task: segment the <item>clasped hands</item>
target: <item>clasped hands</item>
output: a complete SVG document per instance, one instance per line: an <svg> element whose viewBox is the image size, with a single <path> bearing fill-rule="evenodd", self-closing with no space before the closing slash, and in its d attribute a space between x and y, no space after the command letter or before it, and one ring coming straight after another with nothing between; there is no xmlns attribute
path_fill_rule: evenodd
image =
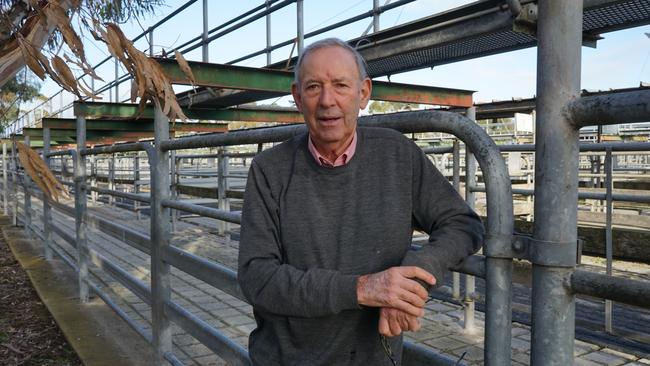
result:
<svg viewBox="0 0 650 366"><path fill-rule="evenodd" d="M390 337L396 336L405 331L416 331L420 329L418 318L424 316L424 306L428 298L427 290L415 280L420 280L430 285L434 285L436 281L434 276L420 267L410 266L402 266L398 267L392 267L384 271L359 277L357 285L357 298L359 304L372 307L380 307L379 334Z"/></svg>

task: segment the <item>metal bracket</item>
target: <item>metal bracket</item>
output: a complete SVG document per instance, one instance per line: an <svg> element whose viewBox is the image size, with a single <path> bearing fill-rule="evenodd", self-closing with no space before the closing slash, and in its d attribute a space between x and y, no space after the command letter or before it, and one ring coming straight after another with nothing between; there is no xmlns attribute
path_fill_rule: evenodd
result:
<svg viewBox="0 0 650 366"><path fill-rule="evenodd" d="M574 242L556 242L537 240L529 236L521 235L513 235L512 248L516 258L522 259L526 259L537 265L563 267L573 267L577 264L578 250L578 241Z"/></svg>
<svg viewBox="0 0 650 366"><path fill-rule="evenodd" d="M528 3L530 4L523 5L521 10L517 16L514 20L513 25L513 30L517 32L528 34L536 37L537 19L537 4L533 3Z"/></svg>

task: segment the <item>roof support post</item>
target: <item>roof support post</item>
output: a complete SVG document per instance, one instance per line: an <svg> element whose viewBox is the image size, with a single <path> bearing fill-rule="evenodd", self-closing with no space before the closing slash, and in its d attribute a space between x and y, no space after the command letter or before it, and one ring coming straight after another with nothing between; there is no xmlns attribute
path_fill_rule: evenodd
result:
<svg viewBox="0 0 650 366"><path fill-rule="evenodd" d="M531 365L574 365L573 347L575 332L575 297L569 286L571 276L575 269L575 259L577 236L577 221L579 132L572 124L568 115L562 112L569 102L580 96L580 83L583 0L540 1L537 37L539 41L537 63L537 118L536 127L537 137L535 161L535 225L530 259L533 264Z"/></svg>
<svg viewBox="0 0 650 366"><path fill-rule="evenodd" d="M209 33L208 24L208 0L203 0L202 8L203 16L203 22L202 45L202 62L209 62L209 52L208 31Z"/></svg>
<svg viewBox="0 0 650 366"><path fill-rule="evenodd" d="M304 47L304 0L296 0L297 6L297 47L298 55L301 55Z"/></svg>

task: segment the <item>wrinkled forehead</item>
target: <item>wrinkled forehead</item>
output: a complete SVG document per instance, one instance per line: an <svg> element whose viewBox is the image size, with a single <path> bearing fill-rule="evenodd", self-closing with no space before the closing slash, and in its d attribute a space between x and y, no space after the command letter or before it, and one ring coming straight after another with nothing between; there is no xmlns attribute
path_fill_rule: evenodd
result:
<svg viewBox="0 0 650 366"><path fill-rule="evenodd" d="M312 75L319 74L328 71L335 71L339 74L338 77L342 77L350 78L361 81L361 77L355 56L348 50L342 47L333 45L315 49L305 55L300 65L299 74L300 82L304 81L306 76L308 77Z"/></svg>

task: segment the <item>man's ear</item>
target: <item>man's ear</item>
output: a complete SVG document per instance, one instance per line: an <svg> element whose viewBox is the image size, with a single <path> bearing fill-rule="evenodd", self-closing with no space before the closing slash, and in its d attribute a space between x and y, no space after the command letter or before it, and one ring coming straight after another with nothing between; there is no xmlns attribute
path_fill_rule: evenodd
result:
<svg viewBox="0 0 650 366"><path fill-rule="evenodd" d="M293 82L291 88L291 92L294 99L295 104L298 110L302 112L301 107L301 102L300 95L298 87L295 82Z"/></svg>
<svg viewBox="0 0 650 366"><path fill-rule="evenodd" d="M361 83L361 88L360 92L361 96L360 101L360 109L365 109L369 101L372 90L372 83L370 79L369 78L365 78Z"/></svg>

